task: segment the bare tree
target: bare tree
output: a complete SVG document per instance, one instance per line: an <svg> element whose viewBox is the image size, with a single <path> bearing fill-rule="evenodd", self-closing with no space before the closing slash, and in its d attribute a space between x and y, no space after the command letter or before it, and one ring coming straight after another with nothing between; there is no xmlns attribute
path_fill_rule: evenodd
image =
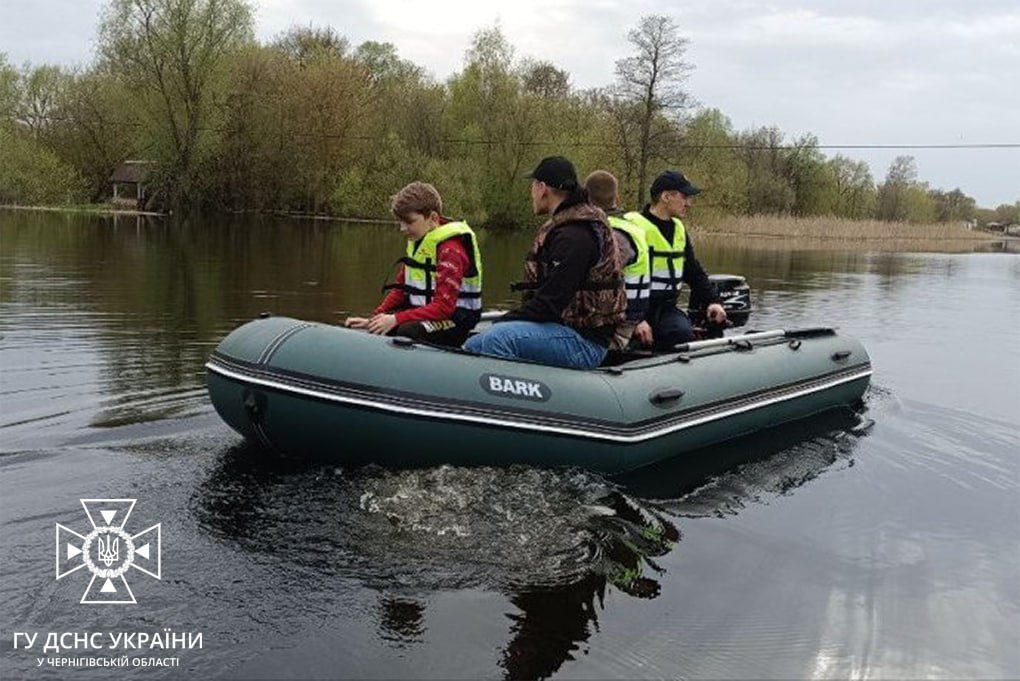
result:
<svg viewBox="0 0 1020 681"><path fill-rule="evenodd" d="M622 113L630 111L635 118L632 125L620 125L621 134L628 135L632 130L637 140L626 138L622 140L626 146L636 145L637 168L634 195L635 202L639 202L647 180L649 160L656 145L676 127L668 125L656 125L657 119L676 120L693 103L683 85L693 66L685 58L688 40L680 35L675 21L670 17L662 15L649 15L641 18L637 26L628 33L628 40L636 50L632 56L617 61L615 93L621 101L617 110Z"/></svg>

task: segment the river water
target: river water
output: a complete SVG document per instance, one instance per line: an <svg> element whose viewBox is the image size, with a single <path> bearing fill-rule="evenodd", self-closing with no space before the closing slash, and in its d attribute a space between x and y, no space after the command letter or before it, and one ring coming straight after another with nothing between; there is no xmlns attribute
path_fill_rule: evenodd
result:
<svg viewBox="0 0 1020 681"><path fill-rule="evenodd" d="M402 240L391 226L261 219L192 222L0 212L0 678L633 678L1017 678L1020 673L1020 260L1015 253L924 254L778 250L747 243L700 243L698 253L709 271L743 273L754 288L756 328L829 324L864 341L876 369L863 414L834 414L746 438L612 480L585 471L521 468L349 469L281 457L246 445L216 417L205 394L203 361L222 335L263 311L328 322L371 309ZM55 524L85 534L90 528L80 499L137 499L128 524L134 532L160 523L160 580L136 570L125 575L137 605L81 604L90 580L85 569L55 580ZM518 274L529 234L483 234L489 304L510 303L501 294ZM203 645L165 650L138 642L161 631ZM132 667L152 657L178 666ZM88 668L125 656L126 667Z"/></svg>

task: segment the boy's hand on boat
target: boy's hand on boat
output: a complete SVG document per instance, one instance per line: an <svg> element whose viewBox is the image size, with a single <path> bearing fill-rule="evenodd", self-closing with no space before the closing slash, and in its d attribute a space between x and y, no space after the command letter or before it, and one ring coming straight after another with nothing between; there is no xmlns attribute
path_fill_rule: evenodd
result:
<svg viewBox="0 0 1020 681"><path fill-rule="evenodd" d="M397 325L397 321L395 315L391 314L378 314L369 319L365 328L371 333L382 335L387 333Z"/></svg>
<svg viewBox="0 0 1020 681"><path fill-rule="evenodd" d="M366 328L370 320L368 318L360 317L348 317L344 322L344 326L348 328L361 329Z"/></svg>

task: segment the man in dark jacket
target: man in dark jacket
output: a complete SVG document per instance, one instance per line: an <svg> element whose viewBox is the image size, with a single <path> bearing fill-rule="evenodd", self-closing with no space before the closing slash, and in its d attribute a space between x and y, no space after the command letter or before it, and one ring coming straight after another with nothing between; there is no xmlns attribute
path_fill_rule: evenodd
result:
<svg viewBox="0 0 1020 681"><path fill-rule="evenodd" d="M655 178L650 188L651 202L640 212L632 212L625 215L625 219L644 228L651 255L651 271L652 289L645 320L635 328L634 335L643 345L651 346L657 351L668 351L678 344L693 340L693 331L690 322L684 313L676 307L680 285L685 282L691 289L692 295L710 302L705 311L708 319L718 325L726 322L726 313L719 301L718 294L701 264L695 257L692 243L680 218L684 217L695 196L701 191L679 171L666 171Z"/></svg>
<svg viewBox="0 0 1020 681"><path fill-rule="evenodd" d="M532 206L535 214L551 216L539 229L525 263L525 282L518 287L525 291L521 307L506 314L489 330L470 339L465 345L466 350L488 355L522 358L548 364L576 368L595 368L604 359L617 324L623 321L626 304L618 247L611 233L604 213L588 201L587 193L580 186L573 164L564 157L547 157L530 173Z"/></svg>

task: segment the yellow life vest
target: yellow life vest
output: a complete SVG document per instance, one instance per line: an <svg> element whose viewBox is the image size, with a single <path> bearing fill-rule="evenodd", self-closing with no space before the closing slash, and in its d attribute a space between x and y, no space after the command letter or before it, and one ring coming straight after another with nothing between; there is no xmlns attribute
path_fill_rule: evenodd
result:
<svg viewBox="0 0 1020 681"><path fill-rule="evenodd" d="M659 229L640 212L634 211L624 214L624 219L638 226L644 230L651 262L651 290L653 295L658 292L679 292L682 281L686 235L684 226L681 220L674 218L675 230L672 244L666 241Z"/></svg>
<svg viewBox="0 0 1020 681"><path fill-rule="evenodd" d="M408 295L408 302L411 307L421 307L427 305L435 295L435 276L438 258L437 253L439 244L451 238L464 238L470 241L471 247L467 249L470 261L469 269L464 274L460 287L456 307L479 313L482 307L482 263L476 235L466 222L452 222L432 229L418 242L409 241L407 245L406 257L401 259L404 266L404 290Z"/></svg>
<svg viewBox="0 0 1020 681"><path fill-rule="evenodd" d="M628 302L648 298L651 288L650 256L644 229L621 217L615 216L609 216L608 221L611 228L625 234L631 240L636 252L636 257L633 263L623 265L623 273Z"/></svg>

